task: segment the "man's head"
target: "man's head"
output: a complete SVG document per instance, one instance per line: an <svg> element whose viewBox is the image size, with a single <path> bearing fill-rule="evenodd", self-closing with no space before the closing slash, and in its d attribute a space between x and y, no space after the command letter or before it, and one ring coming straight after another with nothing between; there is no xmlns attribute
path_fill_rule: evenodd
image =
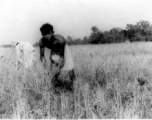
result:
<svg viewBox="0 0 152 120"><path fill-rule="evenodd" d="M46 39L50 39L52 36L54 32L53 30L53 26L51 24L47 23L45 24L43 24L40 29L42 36L46 38Z"/></svg>

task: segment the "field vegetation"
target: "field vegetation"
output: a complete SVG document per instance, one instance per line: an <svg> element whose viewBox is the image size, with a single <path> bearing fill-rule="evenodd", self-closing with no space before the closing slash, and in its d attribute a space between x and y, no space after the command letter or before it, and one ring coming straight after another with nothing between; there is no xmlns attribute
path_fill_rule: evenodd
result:
<svg viewBox="0 0 152 120"><path fill-rule="evenodd" d="M34 48L37 50L37 57L33 65L30 69L26 69L23 67L19 70L16 69L15 64L15 54L12 48L5 48L5 57L0 59L0 118L6 119L4 118L10 119L14 118L19 119L23 118L26 119L31 119L35 118L42 119L54 118L77 119L85 118L90 119L104 119L108 118L125 119L129 119L152 118L152 58L152 42L140 42L136 43L125 43L115 44L93 45L84 45L70 46L72 54L75 67L76 79L74 84L75 88L74 94L66 93L62 93L61 96L54 95L52 91L52 87L50 83L54 73L47 74L47 71L43 68L41 63L39 60L39 52L38 48ZM49 52L45 52L48 56ZM49 56L48 57L49 62Z"/></svg>

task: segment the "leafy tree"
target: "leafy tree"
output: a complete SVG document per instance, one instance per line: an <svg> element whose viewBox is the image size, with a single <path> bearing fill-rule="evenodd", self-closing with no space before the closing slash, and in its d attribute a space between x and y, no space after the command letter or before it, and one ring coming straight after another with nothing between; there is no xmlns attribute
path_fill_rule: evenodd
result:
<svg viewBox="0 0 152 120"><path fill-rule="evenodd" d="M131 42L136 41L135 39L136 35L137 30L136 32L137 28L136 26L131 24L127 24L126 28L127 30L128 40L129 38Z"/></svg>
<svg viewBox="0 0 152 120"><path fill-rule="evenodd" d="M115 43L122 42L124 38L122 31L122 29L118 27L119 28L112 28L110 31L110 33L113 38L113 42Z"/></svg>
<svg viewBox="0 0 152 120"><path fill-rule="evenodd" d="M104 37L106 41L106 43L112 43L113 42L113 38L114 38L112 34L111 35L109 31L106 31L102 34L104 34Z"/></svg>
<svg viewBox="0 0 152 120"><path fill-rule="evenodd" d="M68 45L72 45L73 43L74 42L72 37L71 36L67 36L66 40Z"/></svg>
<svg viewBox="0 0 152 120"><path fill-rule="evenodd" d="M84 37L83 38L83 44L88 44L89 42L89 40L87 36L86 36Z"/></svg>
<svg viewBox="0 0 152 120"><path fill-rule="evenodd" d="M137 26L140 31L140 33L142 36L151 35L152 31L152 27L148 21L141 20L140 22L137 22Z"/></svg>
<svg viewBox="0 0 152 120"><path fill-rule="evenodd" d="M95 26L94 26L91 28L92 32L89 38L90 42L89 40L89 43L94 44L105 43L105 40L102 32Z"/></svg>
<svg viewBox="0 0 152 120"><path fill-rule="evenodd" d="M67 36L67 39L66 39L68 42L73 40L71 36Z"/></svg>
<svg viewBox="0 0 152 120"><path fill-rule="evenodd" d="M151 37L152 35L152 27L148 21L140 20L142 21L137 22L137 24L135 25L129 24L128 23L126 27L127 31L127 37L132 41L146 41L151 39L150 35Z"/></svg>
<svg viewBox="0 0 152 120"><path fill-rule="evenodd" d="M95 26L94 25L91 29L93 33L99 33L100 32L98 28Z"/></svg>

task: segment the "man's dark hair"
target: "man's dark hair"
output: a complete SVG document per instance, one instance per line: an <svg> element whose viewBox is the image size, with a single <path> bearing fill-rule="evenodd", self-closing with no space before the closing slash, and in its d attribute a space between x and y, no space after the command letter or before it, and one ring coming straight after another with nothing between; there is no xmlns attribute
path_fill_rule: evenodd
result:
<svg viewBox="0 0 152 120"><path fill-rule="evenodd" d="M45 24L43 24L40 29L40 30L42 34L42 35L46 35L47 34L51 31L53 33L54 33L53 28L53 26L51 24L47 23Z"/></svg>

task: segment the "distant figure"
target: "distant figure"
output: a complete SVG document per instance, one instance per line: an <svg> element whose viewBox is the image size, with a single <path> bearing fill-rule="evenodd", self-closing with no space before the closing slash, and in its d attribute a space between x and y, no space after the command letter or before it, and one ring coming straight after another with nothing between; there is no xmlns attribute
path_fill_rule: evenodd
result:
<svg viewBox="0 0 152 120"><path fill-rule="evenodd" d="M0 43L0 59L4 57L4 48L2 43Z"/></svg>
<svg viewBox="0 0 152 120"><path fill-rule="evenodd" d="M16 64L17 68L19 69L22 63L26 69L27 68L28 68L32 66L33 62L35 59L35 50L32 45L28 42L19 42L21 43L17 43L15 47L16 57L16 61L17 59Z"/></svg>
<svg viewBox="0 0 152 120"><path fill-rule="evenodd" d="M52 70L56 68L58 68L59 71L55 74L52 80L52 84L54 88L55 92L59 92L63 90L73 91L73 83L75 79L74 67L70 50L67 44L66 45L66 41L63 36L59 35L54 35L53 26L48 23L46 23L41 26L40 30L43 37L41 38L39 42L40 52L40 59L43 63L45 68L46 66L47 68L47 63L44 54L45 47L49 49L50 49L50 70Z"/></svg>

